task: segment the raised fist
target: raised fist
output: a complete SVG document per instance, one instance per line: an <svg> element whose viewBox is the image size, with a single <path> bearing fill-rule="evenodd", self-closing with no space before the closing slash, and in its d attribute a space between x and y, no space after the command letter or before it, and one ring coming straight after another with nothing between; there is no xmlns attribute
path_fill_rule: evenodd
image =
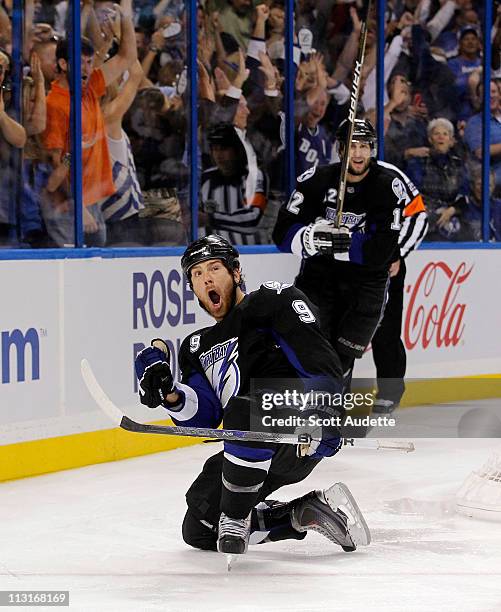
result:
<svg viewBox="0 0 501 612"><path fill-rule="evenodd" d="M151 341L151 346L144 349L136 356L135 363L136 374L139 382L139 393L141 403L151 408L155 408L162 404L168 394L172 393L173 389L173 377L170 368L170 353L166 343L160 339L155 339Z"/></svg>

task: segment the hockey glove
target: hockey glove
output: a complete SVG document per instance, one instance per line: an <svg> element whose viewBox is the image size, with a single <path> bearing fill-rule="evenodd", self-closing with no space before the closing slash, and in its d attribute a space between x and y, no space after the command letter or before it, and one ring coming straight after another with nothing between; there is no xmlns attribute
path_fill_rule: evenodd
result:
<svg viewBox="0 0 501 612"><path fill-rule="evenodd" d="M306 453L307 456L318 459L333 456L342 448L342 439L338 437L333 437L324 434L320 440L316 439L312 440Z"/></svg>
<svg viewBox="0 0 501 612"><path fill-rule="evenodd" d="M303 243L303 247L308 256L312 256L318 254L322 254L332 256L337 253L344 253L349 251L351 243L351 234L348 228L344 226L337 229L333 223L324 219L319 219L306 227L302 237Z"/></svg>
<svg viewBox="0 0 501 612"><path fill-rule="evenodd" d="M300 428L296 429L295 433L307 433L312 437L311 442L298 445L298 456L308 456L315 459L319 459L335 455L342 448L342 439L339 431L337 427L325 426L315 426L307 428ZM321 418L316 414L310 414L311 417Z"/></svg>
<svg viewBox="0 0 501 612"><path fill-rule="evenodd" d="M136 356L135 363L136 374L139 381L139 393L141 403L151 408L155 408L162 404L166 396L174 390L173 377L170 368L170 352L165 342L160 339L155 339L151 341L151 346L144 349Z"/></svg>

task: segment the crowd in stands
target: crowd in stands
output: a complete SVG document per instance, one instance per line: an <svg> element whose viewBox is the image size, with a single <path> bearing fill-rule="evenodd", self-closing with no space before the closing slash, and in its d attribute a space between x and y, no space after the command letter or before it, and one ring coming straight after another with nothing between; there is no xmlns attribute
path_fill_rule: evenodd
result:
<svg viewBox="0 0 501 612"><path fill-rule="evenodd" d="M186 0L81 0L82 59L82 177L84 245L89 246L169 246L187 243L191 226L189 196L190 163L197 164L200 174L198 223L201 236L215 231L237 244L268 244L278 208L286 197L285 94L285 0L198 0L198 160L189 161L189 133L188 24ZM385 18L384 159L406 172L422 193L430 215L429 241L482 240L481 157L482 153L483 42L488 35L492 42L492 65L490 69L490 176L491 240L501 240L501 2L494 2L492 32L482 32L486 0L388 0ZM22 81L21 112L16 113L12 59L12 0L0 0L0 246L38 248L74 245L74 208L71 189L70 68L71 5L67 0L25 0L21 76ZM294 30L295 164L298 175L312 166L337 161L335 130L347 115L352 74L361 28L362 0L296 0ZM370 13L358 115L376 121L376 14Z"/></svg>

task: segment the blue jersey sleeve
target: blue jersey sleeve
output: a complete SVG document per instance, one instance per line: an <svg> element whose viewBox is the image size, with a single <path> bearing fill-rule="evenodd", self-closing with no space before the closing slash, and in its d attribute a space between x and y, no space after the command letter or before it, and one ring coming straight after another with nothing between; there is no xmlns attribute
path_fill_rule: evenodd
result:
<svg viewBox="0 0 501 612"><path fill-rule="evenodd" d="M182 373L181 382L175 383L175 388L180 397L176 404L165 403L164 407L176 425L194 427L200 427L215 428L219 426L223 417L223 409L221 403L204 374L199 371L189 357L189 349L184 341L180 351L179 362Z"/></svg>

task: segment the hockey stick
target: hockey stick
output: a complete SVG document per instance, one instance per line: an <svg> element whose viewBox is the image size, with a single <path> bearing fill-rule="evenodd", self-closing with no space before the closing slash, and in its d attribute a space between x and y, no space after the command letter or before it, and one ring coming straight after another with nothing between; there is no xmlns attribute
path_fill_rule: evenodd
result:
<svg viewBox="0 0 501 612"><path fill-rule="evenodd" d="M385 439L369 439L343 438L343 445L358 448L377 450L387 450L402 451L407 453L415 451L415 447L413 442L408 442L399 440Z"/></svg>
<svg viewBox="0 0 501 612"><path fill-rule="evenodd" d="M269 432L258 432L234 430L143 424L137 422L124 415L121 411L109 398L97 380L87 359L81 359L81 371L83 379L89 392L98 406L115 424L128 431L142 433L208 438L215 440L241 440L293 444L309 444L312 440L311 435L304 433L295 435ZM377 450L395 450L409 452L414 451L414 444L388 440L379 440L357 439L343 439L344 446Z"/></svg>
<svg viewBox="0 0 501 612"><path fill-rule="evenodd" d="M81 371L83 379L91 395L97 404L102 410L115 424L128 431L140 433L144 433L207 438L226 440L239 440L291 444L309 444L312 439L309 434L303 433L295 435L270 432L258 432L235 430L159 425L138 423L125 415L119 409L109 398L95 377L90 365L86 359L81 360Z"/></svg>
<svg viewBox="0 0 501 612"><path fill-rule="evenodd" d="M372 0L368 0L367 10L365 18L362 22L358 48L351 89L350 102L350 107L348 113L348 129L347 140L345 144L345 152L342 162L339 186L337 200L336 214L334 222L335 227L339 228L341 224L347 180L347 175L349 166L351 145L357 110L359 95L360 91L361 75L364 59L368 28L368 21L372 5Z"/></svg>

